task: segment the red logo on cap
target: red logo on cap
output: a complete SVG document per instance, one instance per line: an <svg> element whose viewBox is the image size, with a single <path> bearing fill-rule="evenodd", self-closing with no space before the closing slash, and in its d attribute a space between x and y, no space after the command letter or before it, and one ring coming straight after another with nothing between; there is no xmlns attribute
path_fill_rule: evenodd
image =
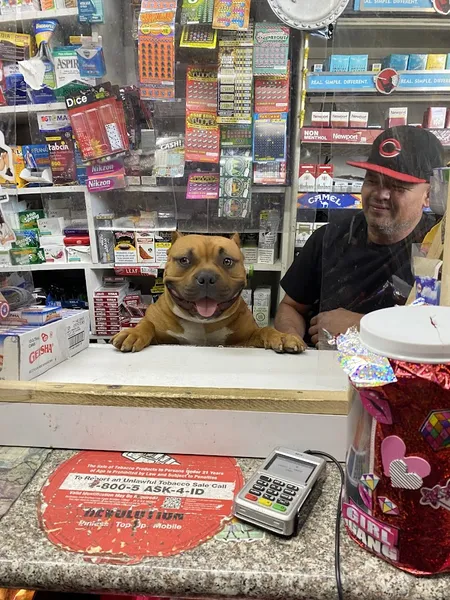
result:
<svg viewBox="0 0 450 600"><path fill-rule="evenodd" d="M392 138L388 138L383 141L380 145L379 149L379 153L382 157L387 158L393 158L399 155L402 151L402 147L399 140Z"/></svg>
<svg viewBox="0 0 450 600"><path fill-rule="evenodd" d="M449 0L432 0L433 6L436 12L443 15L449 15L450 13L450 4Z"/></svg>
<svg viewBox="0 0 450 600"><path fill-rule="evenodd" d="M386 68L381 71L375 76L374 80L377 91L385 95L391 94L398 86L400 81L400 77L398 73L395 69L390 68Z"/></svg>

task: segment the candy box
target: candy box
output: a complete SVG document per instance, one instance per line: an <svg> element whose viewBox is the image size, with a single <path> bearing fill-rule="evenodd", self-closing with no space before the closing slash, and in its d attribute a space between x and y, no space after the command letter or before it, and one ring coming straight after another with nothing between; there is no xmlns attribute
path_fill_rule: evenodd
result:
<svg viewBox="0 0 450 600"><path fill-rule="evenodd" d="M31 306L20 311L23 323L24 324L32 326L41 326L61 319L61 307L37 306Z"/></svg>
<svg viewBox="0 0 450 600"><path fill-rule="evenodd" d="M61 319L55 322L42 325L37 327L21 325L17 326L0 325L0 380L17 380L28 381L37 377L62 362L69 359L88 347L89 343L89 311L84 311L61 310Z"/></svg>

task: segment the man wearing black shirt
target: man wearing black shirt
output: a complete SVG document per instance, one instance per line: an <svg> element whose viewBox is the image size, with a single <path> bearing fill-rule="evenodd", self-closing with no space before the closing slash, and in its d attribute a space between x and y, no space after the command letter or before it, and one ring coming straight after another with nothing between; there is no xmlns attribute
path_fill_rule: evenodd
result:
<svg viewBox="0 0 450 600"><path fill-rule="evenodd" d="M367 169L362 192L363 211L347 218L320 228L309 239L281 282L286 295L278 309L275 325L278 330L304 337L307 331L313 344L317 345L328 333L334 336L359 323L364 314L383 308L405 303L414 281L411 266L412 245L421 242L434 223L434 219L423 212L429 203L430 178L434 168L443 166L443 148L435 136L424 129L405 126L388 129L374 141L369 159L363 163L348 162L352 166Z"/></svg>

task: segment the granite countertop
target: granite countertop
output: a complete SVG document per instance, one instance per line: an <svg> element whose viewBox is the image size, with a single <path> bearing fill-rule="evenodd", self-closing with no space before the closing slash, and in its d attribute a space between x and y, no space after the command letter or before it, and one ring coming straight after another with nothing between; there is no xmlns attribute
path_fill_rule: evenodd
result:
<svg viewBox="0 0 450 600"><path fill-rule="evenodd" d="M299 536L286 540L253 529L244 540L222 534L193 549L169 558L147 558L136 565L89 563L80 555L60 549L49 542L39 525L36 509L40 491L47 478L59 464L73 455L72 451L29 451L24 453L26 467L14 466L23 477L15 493L19 497L14 501L13 492L8 488L8 503L3 503L5 513L0 522L0 587L6 587L86 592L114 592L148 594L154 596L209 597L245 597L287 600L291 599L328 600L336 597L334 569L334 528L339 481L336 469L329 465L322 492ZM342 569L345 600L370 600L406 598L410 600L447 600L450 577L441 577L417 579L390 566L362 550L342 533ZM245 476L249 476L260 461L241 458L239 462ZM2 456L0 451L0 484L2 480ZM2 489L0 485L0 504L2 500Z"/></svg>

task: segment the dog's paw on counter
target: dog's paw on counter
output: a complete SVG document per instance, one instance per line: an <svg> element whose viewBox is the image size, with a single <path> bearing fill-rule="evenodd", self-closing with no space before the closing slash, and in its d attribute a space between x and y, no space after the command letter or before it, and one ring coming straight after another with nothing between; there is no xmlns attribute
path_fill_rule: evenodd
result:
<svg viewBox="0 0 450 600"><path fill-rule="evenodd" d="M260 346L266 349L271 349L278 353L287 353L298 354L303 352L307 349L307 345L305 343L300 337L290 334L282 333L275 329L270 327L268 327L260 330L256 335L261 337L261 342Z"/></svg>
<svg viewBox="0 0 450 600"><path fill-rule="evenodd" d="M139 352L151 344L153 337L147 333L132 328L128 328L115 335L111 342L114 346L114 347L123 352Z"/></svg>

